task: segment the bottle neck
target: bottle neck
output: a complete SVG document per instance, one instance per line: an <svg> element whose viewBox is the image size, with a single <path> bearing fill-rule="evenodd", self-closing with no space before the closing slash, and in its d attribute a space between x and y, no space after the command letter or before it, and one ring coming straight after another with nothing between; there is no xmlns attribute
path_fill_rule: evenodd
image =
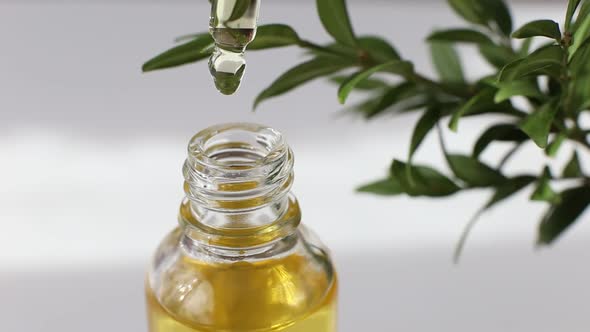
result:
<svg viewBox="0 0 590 332"><path fill-rule="evenodd" d="M185 187L186 198L181 206L180 221L188 238L208 246L225 249L237 248L241 249L267 246L293 233L300 222L300 211L296 200L290 192L293 181L293 154L279 133L269 128L257 125L243 124L229 124L210 128L196 135L189 144L189 155L184 165Z"/></svg>

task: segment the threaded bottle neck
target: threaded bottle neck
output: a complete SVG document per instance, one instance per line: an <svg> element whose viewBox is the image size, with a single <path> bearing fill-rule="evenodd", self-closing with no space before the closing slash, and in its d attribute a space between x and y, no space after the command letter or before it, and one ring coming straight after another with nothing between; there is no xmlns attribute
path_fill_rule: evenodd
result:
<svg viewBox="0 0 590 332"><path fill-rule="evenodd" d="M220 238L219 243L225 245L256 245L256 235L262 243L269 239L265 236L261 237L260 234L281 230L295 229L299 221L299 211L295 198L289 195L293 180L293 153L280 133L273 129L261 125L237 123L211 127L195 135L189 144L188 156L183 169L185 184L186 199L181 210L181 221L193 234L205 236L210 241L215 235ZM283 220L286 216L290 217L288 221ZM288 223L291 227L286 227L283 223ZM292 210L296 206L296 214ZM246 237L252 237L248 242Z"/></svg>

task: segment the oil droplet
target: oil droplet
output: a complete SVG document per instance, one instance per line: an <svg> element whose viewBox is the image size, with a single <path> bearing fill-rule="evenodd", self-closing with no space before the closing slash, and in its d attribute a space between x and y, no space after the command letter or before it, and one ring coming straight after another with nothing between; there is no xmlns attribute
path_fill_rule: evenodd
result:
<svg viewBox="0 0 590 332"><path fill-rule="evenodd" d="M246 63L243 54L225 50L218 47L216 47L213 54L210 59L209 64L210 73L213 77L217 90L225 95L233 95L238 89L245 71Z"/></svg>
<svg viewBox="0 0 590 332"><path fill-rule="evenodd" d="M260 0L213 0L210 22L210 32L215 42L215 49L209 61L209 68L215 82L216 87L222 94L230 95L236 92L240 85L245 70L246 64L244 57L244 53L248 44L254 40L256 33Z"/></svg>

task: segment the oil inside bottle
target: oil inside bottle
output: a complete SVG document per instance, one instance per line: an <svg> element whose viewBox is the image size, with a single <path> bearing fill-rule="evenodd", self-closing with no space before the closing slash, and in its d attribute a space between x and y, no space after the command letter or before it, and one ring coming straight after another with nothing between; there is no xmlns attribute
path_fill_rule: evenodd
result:
<svg viewBox="0 0 590 332"><path fill-rule="evenodd" d="M172 265L161 277L164 281L161 286L154 289L147 287L147 294L149 325L149 332L326 332L336 332L337 290L337 281L335 276L323 273L305 257L298 255L290 255L285 257L252 262L218 263L195 260L188 257L184 257ZM175 231L168 240L172 243L178 241L179 231Z"/></svg>
<svg viewBox="0 0 590 332"><path fill-rule="evenodd" d="M236 92L240 85L245 70L246 64L244 57L244 53L247 46L255 37L257 25L257 20L260 0L213 0L210 21L210 32L215 42L215 48L209 62L209 68L217 89L223 94L230 95Z"/></svg>

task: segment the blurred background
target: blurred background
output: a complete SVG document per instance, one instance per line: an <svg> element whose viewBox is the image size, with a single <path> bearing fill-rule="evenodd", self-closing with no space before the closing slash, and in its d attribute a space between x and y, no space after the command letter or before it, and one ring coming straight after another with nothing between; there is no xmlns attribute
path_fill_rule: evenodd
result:
<svg viewBox="0 0 590 332"><path fill-rule="evenodd" d="M177 210L183 194L181 168L189 138L199 130L216 123L240 121L261 122L283 131L296 154L296 193L300 199L306 223L317 231L333 252L341 278L340 331L587 331L587 300L590 296L590 268L583 262L590 238L590 224L579 223L551 249L534 250L537 223L545 205L527 203L527 192L487 213L471 236L459 267L451 263L452 250L466 222L491 194L485 191L439 200L376 197L355 194L354 187L383 176L393 157L405 159L415 115L379 118L371 122L343 115L334 87L320 81L263 104L255 114L250 110L254 96L299 59L300 50L285 49L248 53L248 71L240 92L232 97L224 97L214 90L205 62L169 71L141 74L140 67L145 60L171 46L173 37L207 29L209 8L208 1L118 0L52 1L0 0L0 321L2 332L58 331L63 332L145 331L143 288L146 264L160 239L175 226ZM393 41L404 57L414 60L420 71L433 73L424 39L432 28L462 25L443 1L351 1L350 11L357 33L379 33ZM316 16L314 1L278 1L263 2L260 23L287 23L308 39L326 43L329 39ZM538 18L562 19L567 1L510 1L517 25ZM459 134L446 134L453 150L466 151L486 122L464 120ZM542 155L531 147L511 163L510 170L540 170ZM429 137L416 160L443 166L435 137ZM464 49L466 71L474 75L488 70L471 49ZM488 160L498 160L500 149L486 153Z"/></svg>

